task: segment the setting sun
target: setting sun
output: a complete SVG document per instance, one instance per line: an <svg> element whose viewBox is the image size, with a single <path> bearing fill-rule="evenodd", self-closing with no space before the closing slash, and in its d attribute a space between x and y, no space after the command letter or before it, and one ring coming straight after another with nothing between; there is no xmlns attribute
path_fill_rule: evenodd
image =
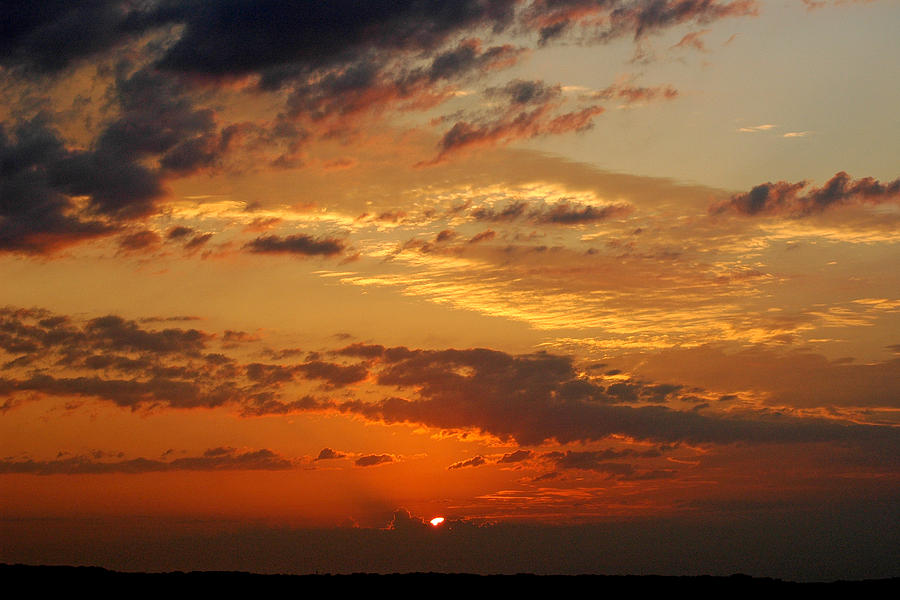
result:
<svg viewBox="0 0 900 600"><path fill-rule="evenodd" d="M432 519L431 518L430 523L433 527L437 527L441 525L446 520L442 517L436 517Z"/></svg>

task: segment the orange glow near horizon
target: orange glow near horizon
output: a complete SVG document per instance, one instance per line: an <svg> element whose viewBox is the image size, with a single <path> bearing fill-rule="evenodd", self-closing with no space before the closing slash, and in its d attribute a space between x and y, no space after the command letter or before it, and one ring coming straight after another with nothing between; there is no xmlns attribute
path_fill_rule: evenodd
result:
<svg viewBox="0 0 900 600"><path fill-rule="evenodd" d="M436 517L432 519L431 518L430 523L433 527L437 527L444 523L445 519L446 518L440 517Z"/></svg>

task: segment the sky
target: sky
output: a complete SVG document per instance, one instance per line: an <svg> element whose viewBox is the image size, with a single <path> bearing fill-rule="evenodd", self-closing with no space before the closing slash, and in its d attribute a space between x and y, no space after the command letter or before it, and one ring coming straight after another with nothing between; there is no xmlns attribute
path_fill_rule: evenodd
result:
<svg viewBox="0 0 900 600"><path fill-rule="evenodd" d="M750 574L803 580L900 576L900 235L900 3L893 0L528 0L280 1L93 0L3 3L0 17L0 559L6 562L89 564L132 570L238 569L265 572L443 571L639 574Z"/></svg>

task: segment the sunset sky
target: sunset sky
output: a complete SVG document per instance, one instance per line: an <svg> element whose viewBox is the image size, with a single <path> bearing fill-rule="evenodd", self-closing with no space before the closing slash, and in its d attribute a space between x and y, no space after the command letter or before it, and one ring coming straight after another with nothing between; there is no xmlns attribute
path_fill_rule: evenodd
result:
<svg viewBox="0 0 900 600"><path fill-rule="evenodd" d="M333 0L327 2L146 0L4 2L0 20L0 561L89 564L132 569L231 568L272 572L433 570L699 574L739 572L793 578L900 576L900 2L893 0Z"/></svg>

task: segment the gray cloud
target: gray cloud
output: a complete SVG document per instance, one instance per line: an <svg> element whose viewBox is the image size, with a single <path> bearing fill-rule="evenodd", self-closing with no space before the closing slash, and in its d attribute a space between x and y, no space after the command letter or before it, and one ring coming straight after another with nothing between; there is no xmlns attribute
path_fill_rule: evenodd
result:
<svg viewBox="0 0 900 600"><path fill-rule="evenodd" d="M355 460L354 464L359 467L370 467L393 462L396 461L395 457L389 454L368 454L360 457Z"/></svg>
<svg viewBox="0 0 900 600"><path fill-rule="evenodd" d="M870 177L853 180L846 172L839 172L821 187L808 189L809 183L805 181L794 183L782 182L761 184L755 187L749 192L735 195L725 201L714 204L710 208L711 214L735 213L745 216L770 216L783 215L795 217L803 217L820 213L843 205L856 204L867 204L874 205L889 202L900 202L900 178L887 183L882 183Z"/></svg>
<svg viewBox="0 0 900 600"><path fill-rule="evenodd" d="M292 254L306 256L333 256L341 253L347 248L344 241L333 238L316 238L303 234L296 234L283 237L274 235L260 236L244 246L249 252L267 254Z"/></svg>
<svg viewBox="0 0 900 600"><path fill-rule="evenodd" d="M29 459L8 459L0 460L0 473L11 473L45 475L111 474L117 473L134 474L175 471L269 470L282 470L294 468L293 462L268 449L238 451L234 448L221 447L209 449L199 456L191 456L165 460L141 458L116 460L99 460L95 455L82 455L46 461L37 461Z"/></svg>

